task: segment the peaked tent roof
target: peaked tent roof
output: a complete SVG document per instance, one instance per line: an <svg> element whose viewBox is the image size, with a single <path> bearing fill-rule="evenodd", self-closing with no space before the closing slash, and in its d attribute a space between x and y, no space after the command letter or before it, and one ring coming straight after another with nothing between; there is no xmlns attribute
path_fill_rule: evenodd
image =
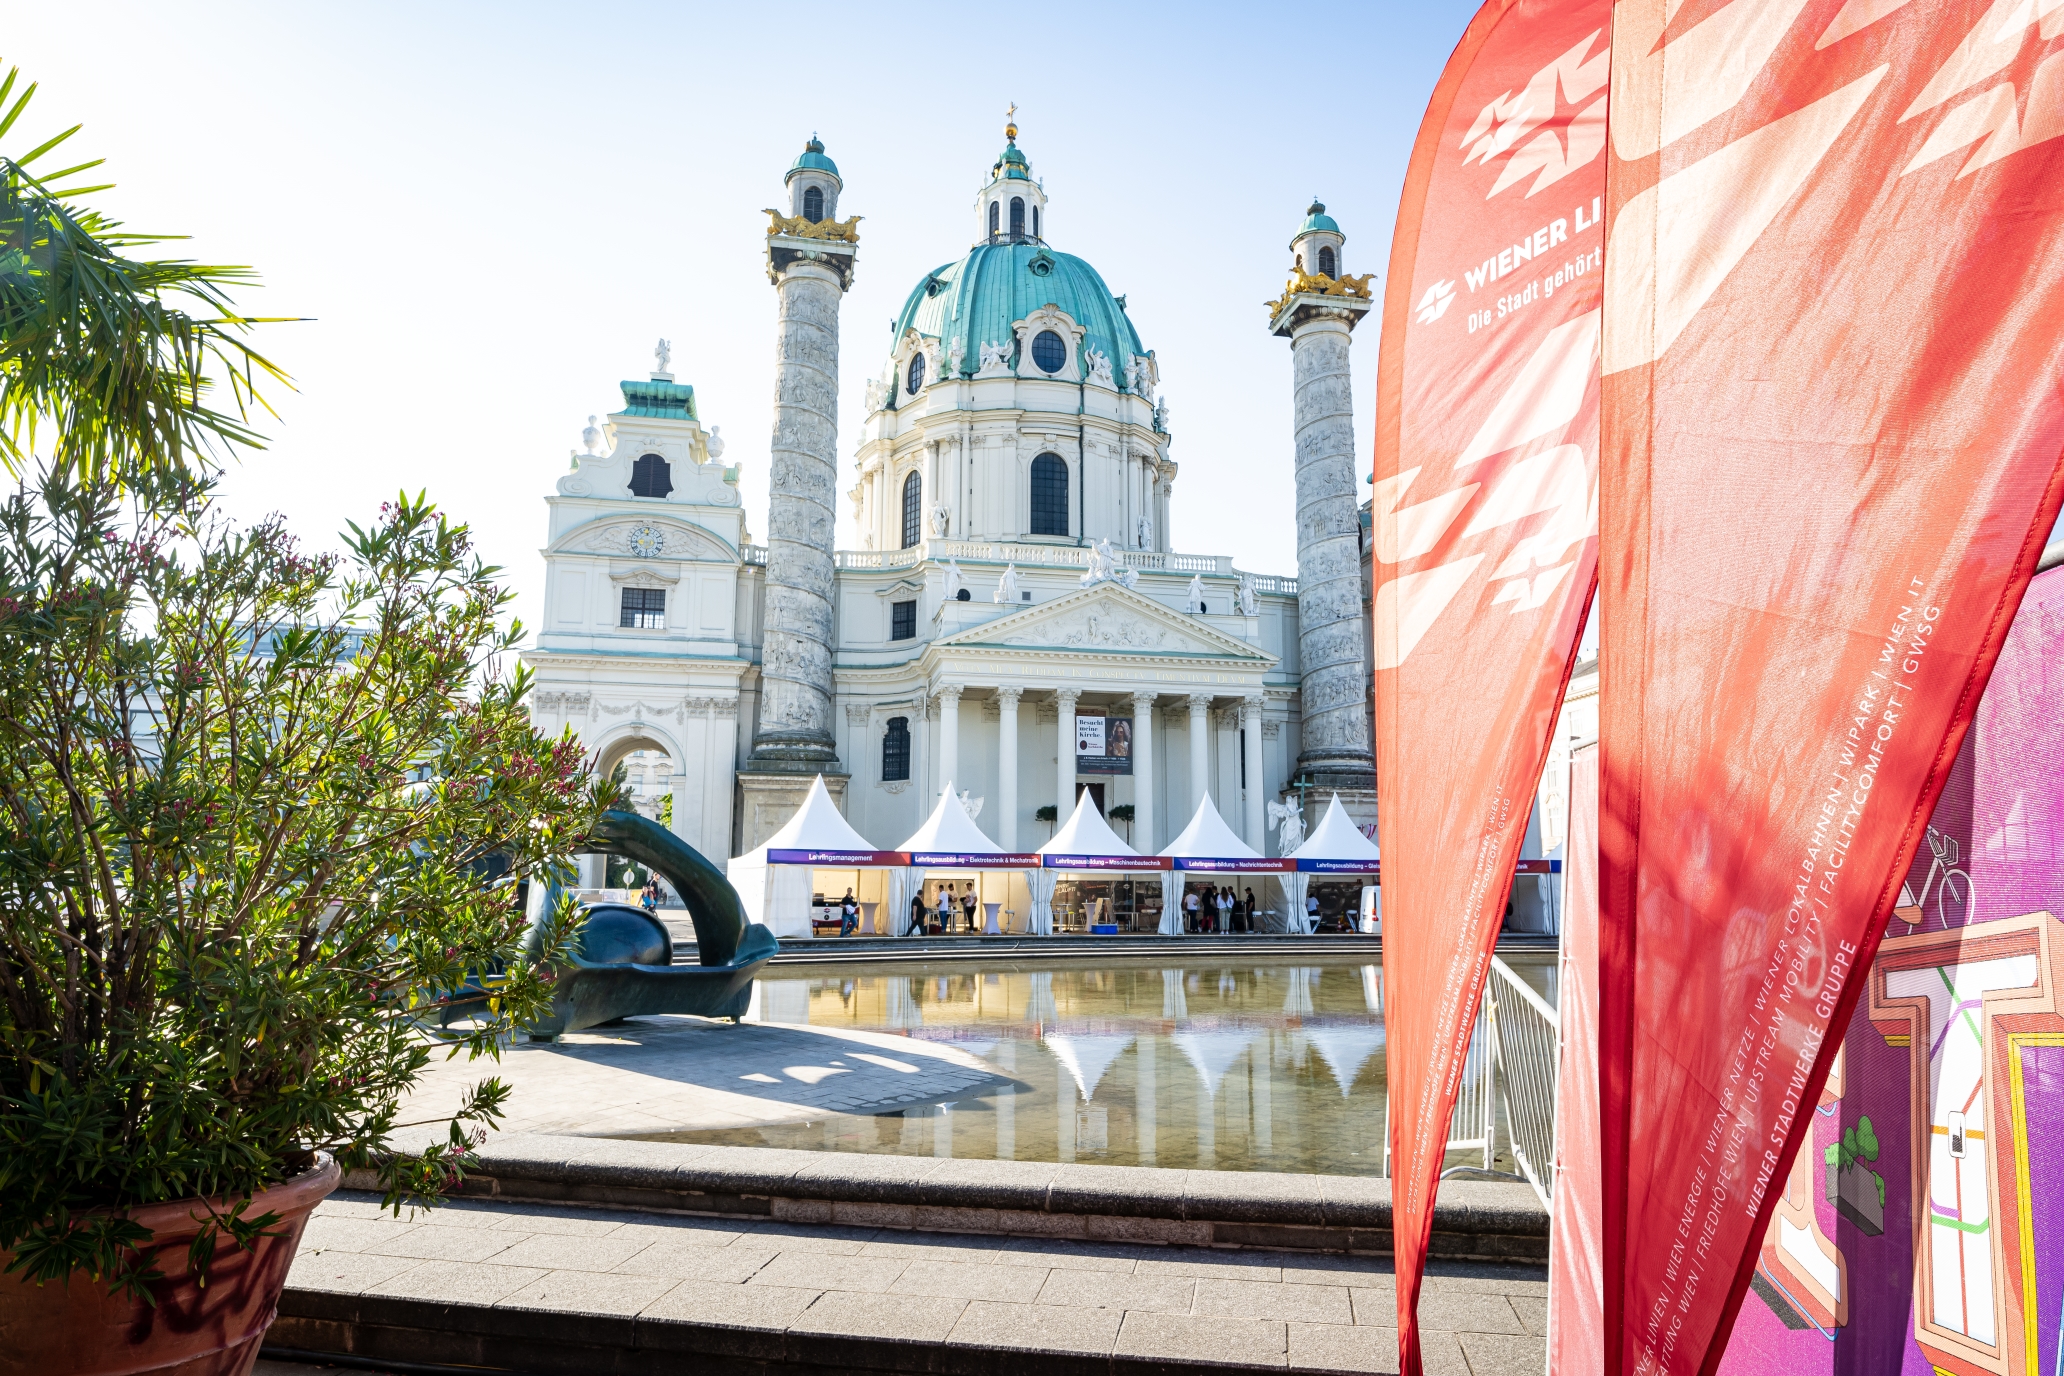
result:
<svg viewBox="0 0 2064 1376"><path fill-rule="evenodd" d="M952 781L948 781L936 807L919 829L896 849L907 852L931 852L1001 854L1001 849L990 840L967 813L956 792Z"/></svg>
<svg viewBox="0 0 2064 1376"><path fill-rule="evenodd" d="M821 774L815 778L803 803L794 816L760 847L737 859L764 865L767 852L775 849L798 850L873 851L877 848L851 827L832 801Z"/></svg>
<svg viewBox="0 0 2064 1376"><path fill-rule="evenodd" d="M1134 856L1139 854L1113 832L1091 799L1086 787L1081 790L1075 810L1045 846L1039 848L1037 854L1048 855Z"/></svg>
<svg viewBox="0 0 2064 1376"><path fill-rule="evenodd" d="M1101 1079L1115 1060L1136 1041L1134 1036L1048 1033L1044 1044L1068 1070L1078 1086L1083 1102L1090 1102Z"/></svg>
<svg viewBox="0 0 2064 1376"><path fill-rule="evenodd" d="M1293 854L1300 859L1349 860L1367 860L1373 867L1381 856L1378 846L1360 832L1347 815L1336 792L1320 823Z"/></svg>
<svg viewBox="0 0 2064 1376"><path fill-rule="evenodd" d="M1183 858L1261 858L1258 853L1237 836L1224 821L1207 791L1190 823L1176 839L1158 854L1165 856Z"/></svg>

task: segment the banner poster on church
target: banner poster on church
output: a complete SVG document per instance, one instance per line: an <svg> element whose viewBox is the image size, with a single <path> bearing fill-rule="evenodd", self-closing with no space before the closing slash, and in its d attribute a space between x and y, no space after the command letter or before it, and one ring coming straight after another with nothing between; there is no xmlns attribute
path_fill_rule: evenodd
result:
<svg viewBox="0 0 2064 1376"><path fill-rule="evenodd" d="M1756 1250L1750 1285L1718 1369L1721 1376L1836 1376L1840 1373L2054 1376L2064 1352L2064 712L2064 568L2034 580L1909 870L1827 1079L1812 1103L1811 1128L1788 1172L1771 1186L1779 1201Z"/></svg>
<svg viewBox="0 0 2064 1376"><path fill-rule="evenodd" d="M1102 709L1078 709L1076 717L1076 769L1078 774L1128 775L1132 774L1132 719L1111 717Z"/></svg>

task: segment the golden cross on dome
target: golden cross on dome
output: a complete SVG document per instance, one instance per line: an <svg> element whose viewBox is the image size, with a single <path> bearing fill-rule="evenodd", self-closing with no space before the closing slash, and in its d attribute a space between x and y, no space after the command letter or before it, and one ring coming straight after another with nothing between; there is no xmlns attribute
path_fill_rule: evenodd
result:
<svg viewBox="0 0 2064 1376"><path fill-rule="evenodd" d="M1006 132L1008 139L1014 140L1018 131L1015 122L1015 112L1018 107L1013 103L1008 106Z"/></svg>

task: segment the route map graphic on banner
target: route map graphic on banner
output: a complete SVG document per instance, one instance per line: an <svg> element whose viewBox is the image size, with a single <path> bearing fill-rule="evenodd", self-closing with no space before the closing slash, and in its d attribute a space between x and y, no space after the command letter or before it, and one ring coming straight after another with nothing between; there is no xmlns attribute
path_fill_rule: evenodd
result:
<svg viewBox="0 0 2064 1376"><path fill-rule="evenodd" d="M1814 1102L1811 1130L1786 1176L1719 1370L1723 1376L1836 1376L1847 1371L1924 1376L1939 1372L2054 1376L2064 1349L2064 711L2064 567L2039 575L2031 585L1904 883L1828 1078Z"/></svg>
<svg viewBox="0 0 2064 1376"><path fill-rule="evenodd" d="M1992 1212L2020 1188L1991 1164L2013 1130L1999 1085L2051 1066L2039 1041L2015 1053L2005 991L2043 988L2054 931L2023 912L1983 937L1933 926L1885 939L1936 804L2064 493L2064 10L2047 0L1621 0L1612 19L1601 431L1600 1065L1606 1370L1641 1375L1717 1371L1732 1322L1759 1273L1795 1318L1827 1325L1845 1257L1824 1247L1826 1188L1839 1217L1913 1232L1929 1361L1952 1373L2039 1371L2008 1338L2014 1248L1994 1250ZM1932 1063L1908 1062L1909 1085L1963 1088L1963 1106L1923 1099L1861 1121L1895 1047L1911 1059L1925 1043Z"/></svg>
<svg viewBox="0 0 2064 1376"><path fill-rule="evenodd" d="M1436 1188L1465 1053L1556 716L1595 581L1604 168L1611 4L1605 1L1491 0L1471 22L1432 95L1407 174L1384 299L1375 468L1373 648L1386 968L1393 982L1388 1031L1400 1359L1407 1374L1419 1371L1416 1307Z"/></svg>

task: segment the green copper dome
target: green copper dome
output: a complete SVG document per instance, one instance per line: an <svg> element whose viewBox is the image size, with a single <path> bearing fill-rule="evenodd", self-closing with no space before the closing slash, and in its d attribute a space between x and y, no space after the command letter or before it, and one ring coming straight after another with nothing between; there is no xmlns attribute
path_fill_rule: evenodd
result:
<svg viewBox="0 0 2064 1376"><path fill-rule="evenodd" d="M821 171L835 178L840 177L836 165L824 152L824 147L814 133L805 148L792 165L784 182L807 170Z"/></svg>
<svg viewBox="0 0 2064 1376"><path fill-rule="evenodd" d="M1325 213L1325 206L1315 198L1308 208L1307 216L1298 230L1298 236L1312 232L1326 232L1336 234L1342 234L1337 222Z"/></svg>
<svg viewBox="0 0 2064 1376"><path fill-rule="evenodd" d="M1047 303L1056 306L1085 329L1084 346L1109 356L1114 377L1123 386L1130 358L1146 352L1124 309L1094 268L1078 257L1030 243L978 245L959 261L938 268L915 286L892 328L891 348L909 329L942 341L950 358L953 339L962 341L961 376L971 376L979 367L982 344L1001 343L1016 350L1014 324Z"/></svg>

